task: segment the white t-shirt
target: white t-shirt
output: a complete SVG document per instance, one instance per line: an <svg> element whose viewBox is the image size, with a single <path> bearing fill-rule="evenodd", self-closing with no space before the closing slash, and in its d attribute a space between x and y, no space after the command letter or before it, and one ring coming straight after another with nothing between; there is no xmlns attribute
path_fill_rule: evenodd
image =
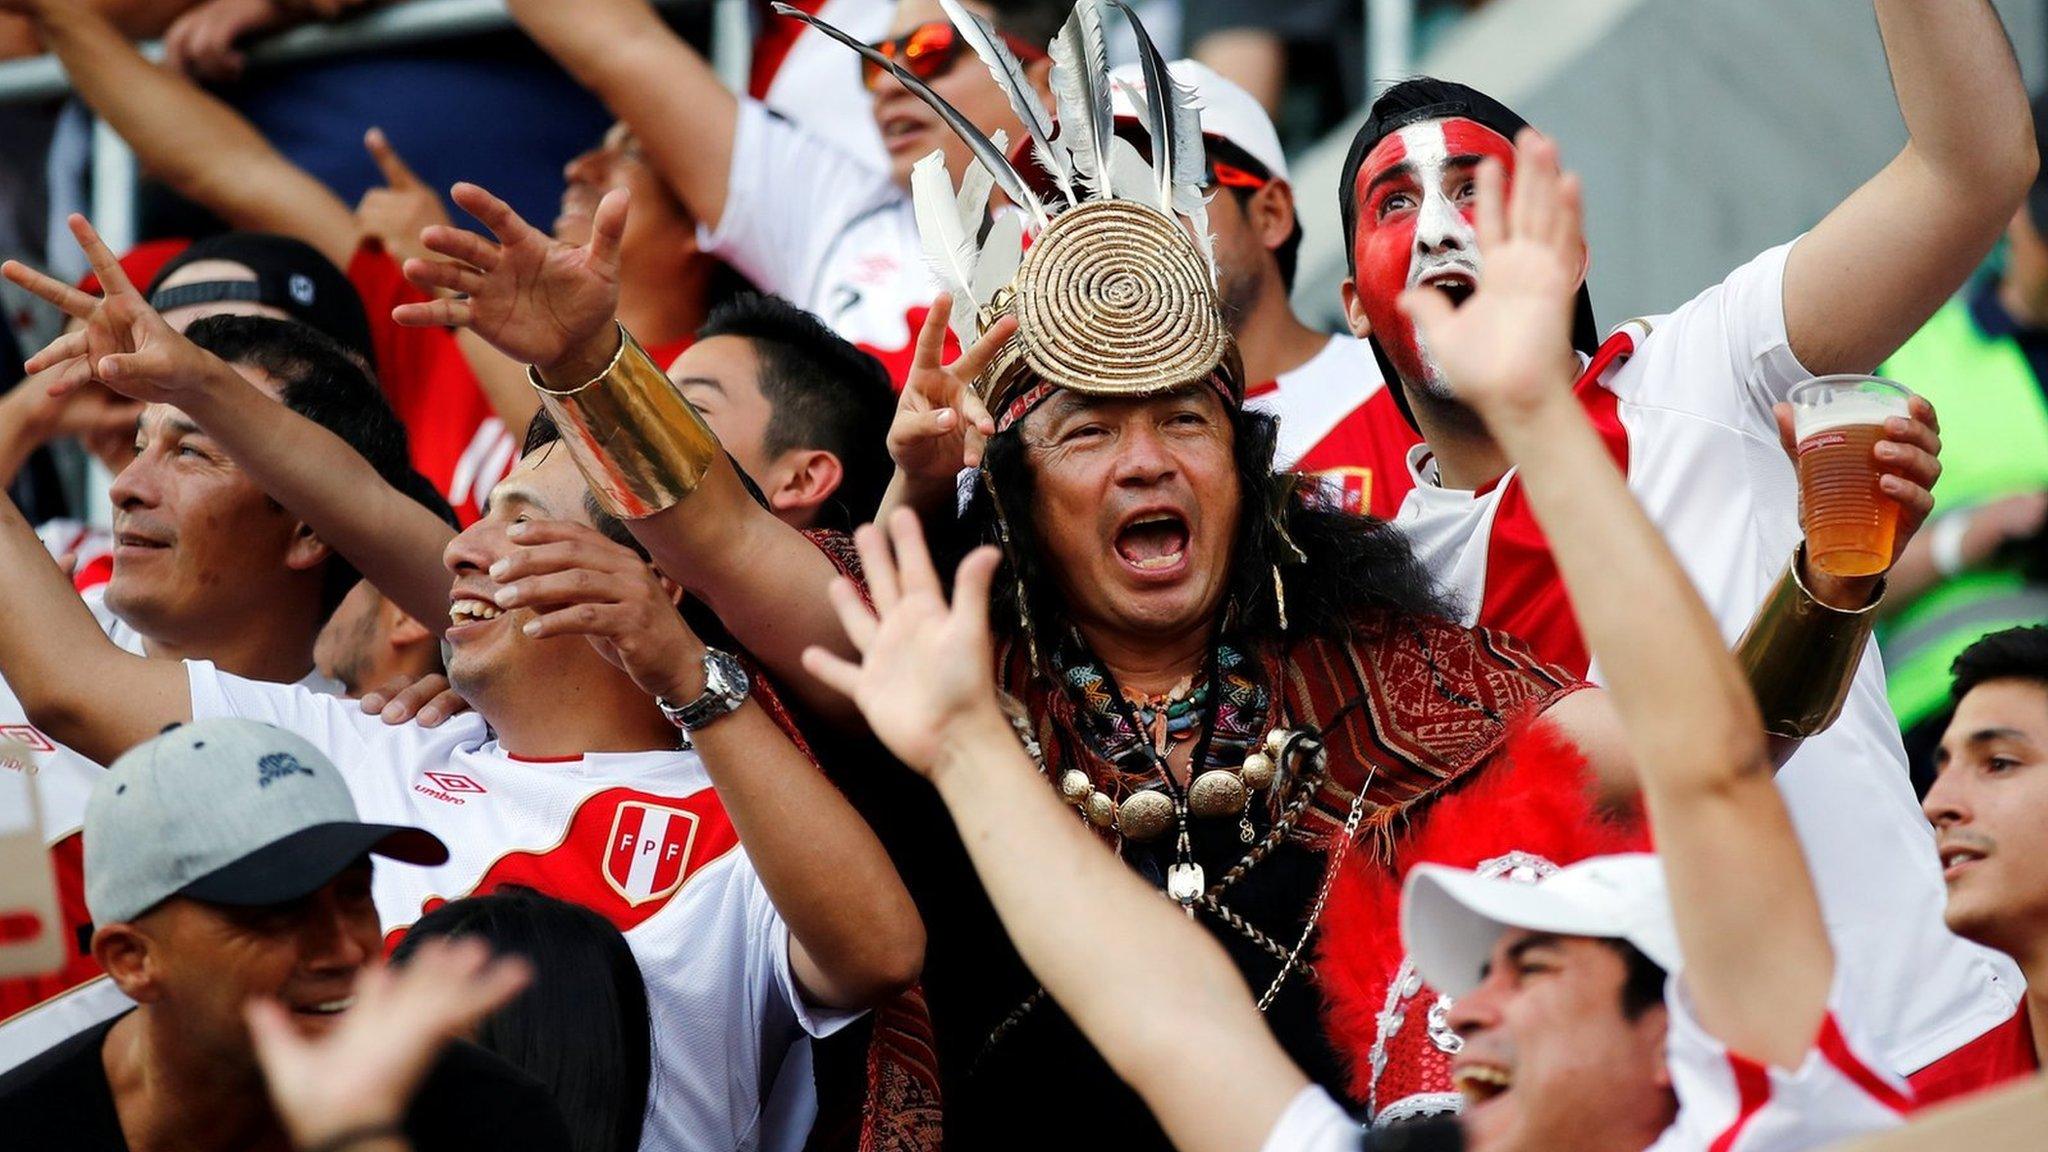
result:
<svg viewBox="0 0 2048 1152"><path fill-rule="evenodd" d="M43 833L62 892L83 892L81 831L86 803L105 767L47 736L33 726L11 688L0 679L0 736L14 737L29 749L34 763L27 766L0 759L0 770L33 771ZM48 997L28 1008L10 1004L0 1012L0 1073L61 1041L128 1008L130 1002L87 959L71 959L61 976L34 994ZM144 655L144 637L105 607L103 583L83 593L83 600L109 639L119 648L134 655ZM300 680L297 686L309 692L337 696L344 688L315 671ZM65 931L70 935L85 923L81 909L67 909ZM73 941L66 939L67 956L74 955Z"/></svg>
<svg viewBox="0 0 2048 1152"><path fill-rule="evenodd" d="M1766 252L1667 316L1629 322L1604 347L1579 398L1627 476L1628 487L1659 528L1732 645L1800 541L1795 471L1779 443L1771 405L1810 374L1795 360L1784 325L1782 287L1789 244ZM1874 642L1866 649L1843 713L1830 730L1806 742L1777 776L1810 862L1838 956L1853 987L1858 1020L1890 1069L1918 1070L2010 1017L2023 984L2008 958L1957 938L1942 924L1945 891L1929 828L1910 785L1896 720L1886 701L1883 667ZM1480 623L1520 637L1544 657L1593 676L1564 589L1513 471L1481 493L1440 488L1427 446L1417 446L1408 457L1414 486L1394 520L1441 587L1461 600L1465 624Z"/></svg>
<svg viewBox="0 0 2048 1152"><path fill-rule="evenodd" d="M826 1037L860 1015L807 1008L790 969L790 931L772 904L695 752L594 753L563 761L526 761L503 752L479 715L463 713L432 729L387 725L350 704L291 687L259 683L220 673L207 662L188 662L194 718L233 716L271 723L298 733L326 753L344 774L363 820L423 826L448 844L450 860L435 868L387 865L376 868L373 891L385 930L394 936L439 904L510 884L525 885L594 910L622 929L645 977L653 1025L654 1069L641 1147L645 1150L751 1150L762 1147L765 1129L782 1129L764 1113L763 1100L790 1052L805 1036Z"/></svg>
<svg viewBox="0 0 2048 1152"><path fill-rule="evenodd" d="M1648 1149L1652 1152L1790 1152L1827 1147L1849 1138L1897 1126L1912 1104L1904 1084L1867 1064L1830 1010L1815 1044L1798 1067L1790 1071L1766 1066L1732 1053L1693 1019L1675 975L1665 991L1669 1020L1665 1057L1679 1109L1675 1120ZM1359 1152L1361 1127L1322 1087L1312 1085L1299 1092L1261 1146L1263 1152Z"/></svg>
<svg viewBox="0 0 2048 1152"><path fill-rule="evenodd" d="M937 292L924 263L911 200L891 180L887 169L870 166L752 100L742 100L736 127L726 203L717 228L699 228L702 249L730 263L762 289L784 297L816 315L842 337L880 359L899 388L910 367L917 333Z"/></svg>
<svg viewBox="0 0 2048 1152"><path fill-rule="evenodd" d="M790 19L768 14L755 40L753 73L749 85L750 94L854 158L875 168L885 168L889 160L872 115L873 98L863 83L861 60L819 30ZM894 8L893 0L799 0L796 5L867 44L877 41L887 34Z"/></svg>
<svg viewBox="0 0 2048 1152"><path fill-rule="evenodd" d="M1392 517L1411 483L1406 468L1375 468L1379 461L1397 460L1420 438L1400 414L1368 343L1347 335L1336 335L1307 363L1247 390L1246 407L1274 415L1280 422L1275 468L1316 476L1322 498L1338 510Z"/></svg>

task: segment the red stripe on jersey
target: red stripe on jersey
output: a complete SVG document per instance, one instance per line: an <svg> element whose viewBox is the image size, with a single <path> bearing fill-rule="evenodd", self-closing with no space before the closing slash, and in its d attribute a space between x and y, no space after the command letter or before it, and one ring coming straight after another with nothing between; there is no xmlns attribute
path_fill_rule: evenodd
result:
<svg viewBox="0 0 2048 1152"><path fill-rule="evenodd" d="M900 393L914 361L917 337L931 311L929 305L912 308L906 311L906 321L911 341L899 349L890 350L863 343L856 346L861 350L881 362L887 371L893 388ZM949 363L961 356L961 350L954 334L949 327L945 335L943 362Z"/></svg>
<svg viewBox="0 0 2048 1152"><path fill-rule="evenodd" d="M81 947L81 936L93 923L85 904L82 859L82 833L74 831L50 846L49 851L55 874L65 960L58 972L40 976L0 979L0 1022L72 990L102 975L102 970L90 952Z"/></svg>
<svg viewBox="0 0 2048 1152"><path fill-rule="evenodd" d="M1895 1113L1903 1114L1912 1110L1913 1100L1872 1070L1852 1051L1833 1014L1829 1013L1824 1019L1816 1047L1824 1058L1867 1095Z"/></svg>
<svg viewBox="0 0 2048 1152"><path fill-rule="evenodd" d="M1553 556L1518 478L1510 478L1501 492L1489 540L1484 593L1478 619L1479 625L1518 637L1544 659L1583 677L1591 661ZM1617 466L1626 476L1629 458L1628 436L1618 416L1618 396L1598 383L1605 372L1633 351L1633 341L1627 333L1617 333L1602 345L1573 389Z"/></svg>
<svg viewBox="0 0 2048 1152"><path fill-rule="evenodd" d="M114 562L112 554L102 554L76 569L73 575L73 587L81 593L108 583L111 579Z"/></svg>
<svg viewBox="0 0 2048 1152"><path fill-rule="evenodd" d="M1746 1126L1770 1101L1771 1087L1767 1070L1761 1065L1731 1053L1726 1058L1738 1091L1739 1109L1737 1119L1710 1144L1708 1152L1729 1152L1738 1140Z"/></svg>
<svg viewBox="0 0 2048 1152"><path fill-rule="evenodd" d="M2033 1044L2030 1019L2024 1003L2012 1017L1967 1044L1908 1077L1915 1108L1922 1108L2037 1073L2041 1065Z"/></svg>
<svg viewBox="0 0 2048 1152"><path fill-rule="evenodd" d="M769 89L785 60L803 34L809 30L809 26L797 20L776 18L763 21L755 41L748 88L749 95L756 100L765 100ZM818 15L830 0L793 0L792 6L814 16Z"/></svg>
<svg viewBox="0 0 2048 1152"><path fill-rule="evenodd" d="M433 897L422 902L421 914L429 913L451 900L487 894L509 885L524 886L595 911L626 933L661 911L679 893L688 887L692 875L738 847L738 836L714 790L707 787L679 799L617 786L585 798L568 818L562 839L550 849L509 851L489 864L468 890L450 898ZM636 837L647 815L646 806L668 810L672 817L695 821L677 889L637 900L617 888L607 877L630 874L630 855L616 856L621 845L613 840L615 826L622 835L630 828ZM386 949L395 947L406 927L394 927L385 934ZM678 882L673 872L660 874L663 885Z"/></svg>

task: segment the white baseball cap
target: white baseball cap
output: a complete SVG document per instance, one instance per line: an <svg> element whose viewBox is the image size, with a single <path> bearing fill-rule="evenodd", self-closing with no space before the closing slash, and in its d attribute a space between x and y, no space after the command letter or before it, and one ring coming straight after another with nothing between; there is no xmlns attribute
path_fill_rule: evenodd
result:
<svg viewBox="0 0 2048 1152"><path fill-rule="evenodd" d="M1661 862L1652 854L1634 853L1591 857L1535 881L1483 877L1470 870L1434 864L1417 864L1405 882L1401 913L1403 941L1418 973L1436 990L1456 998L1478 987L1500 936L1509 929L1627 941L1668 973L1679 967L1682 958L1672 920Z"/></svg>
<svg viewBox="0 0 2048 1152"><path fill-rule="evenodd" d="M1224 140L1261 164L1274 179L1289 180L1289 173L1278 135L1262 105L1244 89L1198 61L1184 58L1170 63L1167 70L1176 81L1195 90L1204 135ZM1111 71L1113 116L1143 122L1146 112L1125 91L1126 84L1143 98L1148 90L1141 65L1129 64Z"/></svg>

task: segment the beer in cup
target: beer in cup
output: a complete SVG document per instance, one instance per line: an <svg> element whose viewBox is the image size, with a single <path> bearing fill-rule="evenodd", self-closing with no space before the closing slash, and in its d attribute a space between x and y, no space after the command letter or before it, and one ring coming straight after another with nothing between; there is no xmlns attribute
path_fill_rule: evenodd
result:
<svg viewBox="0 0 2048 1152"><path fill-rule="evenodd" d="M1874 450L1888 418L1908 416L1909 391L1895 382L1871 376L1833 375L1812 379L1791 389L1801 507L1809 562L1821 571L1840 578L1880 575L1892 562L1898 504L1881 491Z"/></svg>

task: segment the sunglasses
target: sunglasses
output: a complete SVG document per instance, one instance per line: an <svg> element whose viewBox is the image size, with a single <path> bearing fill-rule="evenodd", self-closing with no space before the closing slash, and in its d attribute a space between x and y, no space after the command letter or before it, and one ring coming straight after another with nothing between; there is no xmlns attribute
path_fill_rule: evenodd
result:
<svg viewBox="0 0 2048 1152"><path fill-rule="evenodd" d="M1218 155L1223 152L1236 153L1236 147L1214 136L1204 136L1207 154L1207 185L1255 192L1273 182L1273 178L1263 167L1247 157L1246 164L1237 164ZM1150 143L1135 122L1119 119L1116 126L1117 135L1131 143L1148 165L1152 161Z"/></svg>
<svg viewBox="0 0 2048 1152"><path fill-rule="evenodd" d="M874 43L870 46L883 56L901 65L913 76L928 83L946 73L969 47L950 22L934 21L919 25L903 35ZM1047 59L1046 52L1007 34L998 33L1006 45L1027 65ZM889 73L880 64L862 58L862 81L870 92L877 91Z"/></svg>

